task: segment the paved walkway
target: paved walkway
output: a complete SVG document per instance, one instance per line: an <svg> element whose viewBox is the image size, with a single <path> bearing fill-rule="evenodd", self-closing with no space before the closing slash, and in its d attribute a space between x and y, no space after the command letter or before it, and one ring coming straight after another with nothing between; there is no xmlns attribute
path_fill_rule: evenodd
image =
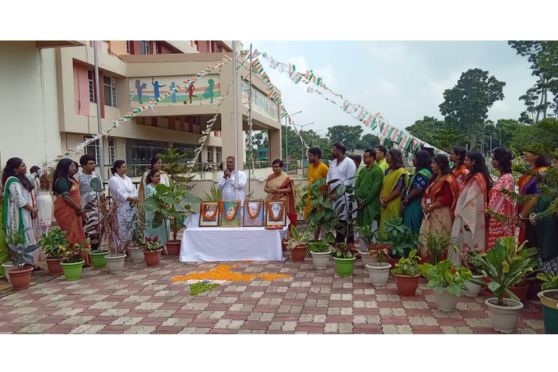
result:
<svg viewBox="0 0 558 372"><path fill-rule="evenodd" d="M400 298L391 277L387 287L375 289L370 283L361 261L357 261L354 277L340 278L333 273L333 264L325 271L315 271L309 258L303 263L240 263L232 270L244 273L288 273L292 278L270 281L256 280L225 284L194 297L189 295L188 285L184 282L171 283L170 277L214 269L215 264L181 264L176 258L163 257L160 267L148 268L143 264L127 263L123 273L111 274L104 270L86 268L79 282L67 282L61 276L53 277L48 274L34 274L35 284L27 290L16 292L6 289L9 285L3 278L0 283L0 333L155 333L159 334L246 333L368 333L493 333L484 304L485 297L462 297L456 312L447 314L437 311L431 291L422 281L416 296ZM542 315L536 301L529 301L522 311L518 326L518 333L543 333Z"/></svg>

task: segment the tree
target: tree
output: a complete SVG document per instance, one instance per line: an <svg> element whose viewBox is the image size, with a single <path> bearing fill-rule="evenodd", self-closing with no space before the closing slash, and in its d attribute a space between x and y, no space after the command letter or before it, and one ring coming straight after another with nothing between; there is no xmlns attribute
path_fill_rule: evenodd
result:
<svg viewBox="0 0 558 372"><path fill-rule="evenodd" d="M380 144L380 138L375 135L369 133L364 135L361 138L357 143L356 149L361 149L363 150L372 148L372 149L376 146Z"/></svg>
<svg viewBox="0 0 558 372"><path fill-rule="evenodd" d="M519 98L524 101L527 107L527 112L535 114L534 123L547 118L547 112L550 107L552 102L549 96L549 92L553 94L555 99L558 94L558 41L509 41L508 44L520 55L526 57L531 64L532 75L537 77L537 80L533 87L529 88L525 94Z"/></svg>
<svg viewBox="0 0 558 372"><path fill-rule="evenodd" d="M445 90L444 95L444 102L439 106L441 114L445 116L445 121L460 132L466 135L466 141L472 149L478 144L482 133L488 110L495 102L504 98L503 89L505 83L497 80L494 76L489 76L489 72L477 68L470 69L462 74L458 82L453 88Z"/></svg>
<svg viewBox="0 0 558 372"><path fill-rule="evenodd" d="M511 119L499 119L496 124L496 136L499 146L505 147L509 147L514 133L524 126L523 124L515 120Z"/></svg>
<svg viewBox="0 0 558 372"><path fill-rule="evenodd" d="M327 138L328 138L331 144L337 143L338 142L343 144L346 148L350 152L355 150L360 139L362 134L363 130L362 126L337 125L328 128Z"/></svg>
<svg viewBox="0 0 558 372"><path fill-rule="evenodd" d="M450 150L453 145L462 145L464 141L463 135L454 127L445 122L429 116L424 116L422 120L418 120L413 124L405 129L414 136L440 149L446 150Z"/></svg>
<svg viewBox="0 0 558 372"><path fill-rule="evenodd" d="M510 148L517 152L521 152L528 144L537 143L541 144L545 151L548 152L555 150L558 146L558 119L554 118L548 118L532 125L523 125L513 132L512 138L510 142Z"/></svg>

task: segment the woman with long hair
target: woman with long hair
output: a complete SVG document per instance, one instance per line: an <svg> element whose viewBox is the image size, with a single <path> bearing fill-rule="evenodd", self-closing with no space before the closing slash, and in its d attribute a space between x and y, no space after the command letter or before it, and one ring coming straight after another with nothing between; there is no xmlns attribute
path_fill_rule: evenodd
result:
<svg viewBox="0 0 558 372"><path fill-rule="evenodd" d="M380 228L383 228L385 222L393 218L400 217L402 216L402 204L401 202L403 193L408 183L408 174L403 165L402 153L396 149L392 149L387 152L386 160L389 166L385 173L380 196L381 211Z"/></svg>
<svg viewBox="0 0 558 372"><path fill-rule="evenodd" d="M16 235L24 242L25 246L36 245L36 240L33 228L33 219L36 218L38 213L33 196L33 192L34 186L27 176L27 169L25 164L22 159L16 157L8 159L2 175L2 183L4 192L3 196L2 225L6 233L6 237ZM35 250L33 253L35 267L37 267L39 255L39 251Z"/></svg>
<svg viewBox="0 0 558 372"><path fill-rule="evenodd" d="M146 209L144 211L145 215L144 234L145 237L149 237L158 236L160 245L164 247L168 239L168 234L169 234L167 221L165 221L158 227L153 227L154 215L155 213ZM147 175L145 181L146 186L145 190L146 198L151 197L149 196L153 195L157 193L156 186L161 183L161 175L159 171L152 169Z"/></svg>
<svg viewBox="0 0 558 372"><path fill-rule="evenodd" d="M488 250L494 247L497 239L504 237L515 237L515 214L516 206L514 200L505 194L503 190L510 192L514 192L514 180L511 173L512 163L512 155L509 150L502 148L495 148L492 154L492 166L500 172L498 180L490 190L488 208L489 210L498 214L498 216L493 215L489 217L487 249Z"/></svg>
<svg viewBox="0 0 558 372"><path fill-rule="evenodd" d="M455 211L455 220L452 227L451 236L460 251L450 250L447 258L457 264L461 264L461 257L463 253L473 251L484 252L486 247L486 211L488 204L489 191L492 186L492 180L486 166L485 160L481 153L477 152L469 152L466 156L464 163L469 171L462 189L457 200Z"/></svg>
<svg viewBox="0 0 558 372"><path fill-rule="evenodd" d="M519 244L528 241L530 246L537 246L537 234L536 229L527 219L537 204L537 198L540 193L539 186L540 180L544 177L545 173L548 169L548 163L544 155L544 149L539 144L533 144L524 149L524 159L529 165L529 169L519 178L518 182L519 192L521 196L529 198L518 204L518 214L521 221L518 240Z"/></svg>
<svg viewBox="0 0 558 372"><path fill-rule="evenodd" d="M449 166L449 161L447 156L443 154L438 154L433 159L431 165L433 176L428 185L422 198L421 204L424 215L420 231L421 241L422 245L421 254L422 258L427 258L428 254L426 241L429 236L434 236L438 238L445 238L449 241L452 227L455 216L455 208L459 192L459 186Z"/></svg>
<svg viewBox="0 0 558 372"><path fill-rule="evenodd" d="M54 181L52 190L56 198L54 205L54 216L60 228L66 232L67 238L70 243L79 244L85 242L85 234L82 223L82 216L83 212L80 203L80 190L79 183L72 177L78 172L75 163L72 159L65 158L59 161L55 169L53 177Z"/></svg>
<svg viewBox="0 0 558 372"><path fill-rule="evenodd" d="M137 210L136 206L138 201L138 193L130 178L126 176L127 168L126 164L124 160L116 160L111 169L112 176L109 181L109 187L110 193L116 203L117 211L118 235L113 237L113 242L115 249L119 252L126 252L131 241L135 226L131 226L136 217Z"/></svg>
<svg viewBox="0 0 558 372"><path fill-rule="evenodd" d="M36 232L38 236L48 233L52 223L53 208L54 210L53 199L51 193L51 189L52 181L47 169L43 169L38 171L37 175L34 179L35 195L36 203L38 211L38 216L36 220Z"/></svg>
<svg viewBox="0 0 558 372"><path fill-rule="evenodd" d="M148 183L146 181L148 174L153 171L158 172L160 176L160 184L168 186L170 185L170 180L167 174L163 170L163 161L159 155L156 155L151 158L150 163L149 169L144 172L142 176L139 184L138 195L138 201L140 208L138 208L138 223L140 224L140 228L144 229L145 219L145 209L142 207L145 200L148 197L146 187Z"/></svg>
<svg viewBox="0 0 558 372"><path fill-rule="evenodd" d="M456 180L460 186L462 188L469 173L469 170L464 163L467 152L465 148L458 146L454 146L452 152L450 155L450 160L454 163L453 170L453 174Z"/></svg>
<svg viewBox="0 0 558 372"><path fill-rule="evenodd" d="M422 197L431 177L432 177L431 168L432 159L428 151L420 150L415 155L412 160L415 167L415 172L411 178L409 184L404 193L402 202L404 207L404 223L409 229L415 233L419 233L422 224L423 214L421 204Z"/></svg>

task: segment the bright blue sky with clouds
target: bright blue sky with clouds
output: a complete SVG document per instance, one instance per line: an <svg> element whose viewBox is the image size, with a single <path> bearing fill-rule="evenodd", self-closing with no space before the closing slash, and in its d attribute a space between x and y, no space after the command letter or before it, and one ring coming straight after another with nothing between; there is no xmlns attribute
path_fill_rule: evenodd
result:
<svg viewBox="0 0 558 372"><path fill-rule="evenodd" d="M443 101L443 91L454 86L463 72L471 68L487 70L499 80L505 82L504 100L495 103L489 112L489 119L518 118L524 106L518 99L534 82L527 59L518 55L505 41L320 41L253 41L253 47L267 52L277 60L287 63L295 63L299 72L311 67L331 89L342 94L353 103L360 104L372 112L381 112L388 123L400 128L408 126L426 115L442 118L438 107ZM302 83L296 85L289 80L288 76L272 69L262 60L266 71L276 86L281 90L284 103L289 112L304 111L294 117L296 124L317 123L304 129L313 129L324 135L327 127L340 124L360 124L357 120L315 94L306 93L306 85ZM244 47L249 48L249 41L243 41Z"/></svg>

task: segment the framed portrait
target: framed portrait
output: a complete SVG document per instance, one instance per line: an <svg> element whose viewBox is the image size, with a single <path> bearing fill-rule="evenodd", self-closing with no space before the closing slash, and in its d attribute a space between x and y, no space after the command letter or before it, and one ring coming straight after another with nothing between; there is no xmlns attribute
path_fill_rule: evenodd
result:
<svg viewBox="0 0 558 372"><path fill-rule="evenodd" d="M282 227L286 226L286 218L285 203L282 201L265 201L265 227Z"/></svg>
<svg viewBox="0 0 558 372"><path fill-rule="evenodd" d="M261 200L247 200L244 205L243 222L243 227L264 227L264 202Z"/></svg>
<svg viewBox="0 0 558 372"><path fill-rule="evenodd" d="M221 204L221 227L241 227L241 201L222 201Z"/></svg>
<svg viewBox="0 0 558 372"><path fill-rule="evenodd" d="M201 202L200 206L199 227L218 227L220 224L220 202Z"/></svg>

